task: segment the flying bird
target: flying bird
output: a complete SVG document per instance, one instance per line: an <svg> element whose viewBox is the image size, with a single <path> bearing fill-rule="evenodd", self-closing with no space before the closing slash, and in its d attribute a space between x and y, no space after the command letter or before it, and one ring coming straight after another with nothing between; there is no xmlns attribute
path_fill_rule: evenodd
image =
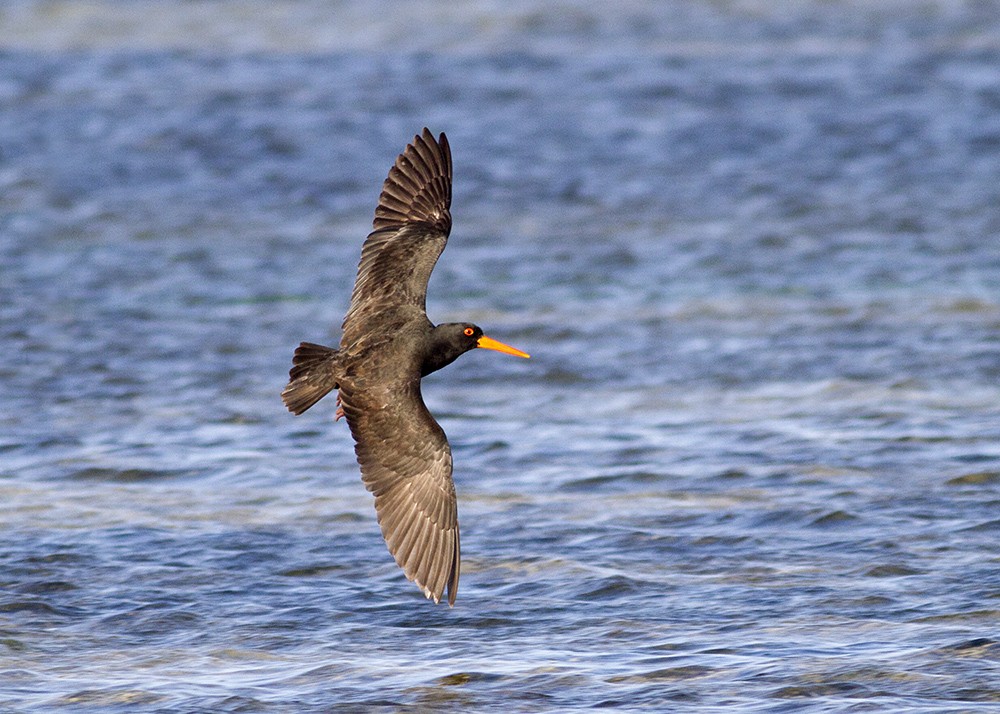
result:
<svg viewBox="0 0 1000 714"><path fill-rule="evenodd" d="M421 394L421 378L444 367L474 348L484 348L526 358L526 353L487 337L479 326L469 323L432 324L426 315L425 300L429 277L447 242L451 230L452 158L444 132L436 140L426 127L397 158L384 183L371 231L364 243L350 305L343 322L339 350L303 341L295 351L288 383L281 395L286 408L298 416L334 389L338 390L336 418L345 417L355 442L355 450L365 487L374 495L377 518L388 549L408 578L438 604L447 589L449 606L455 604L460 572L460 539L451 450L445 433L424 404Z"/></svg>

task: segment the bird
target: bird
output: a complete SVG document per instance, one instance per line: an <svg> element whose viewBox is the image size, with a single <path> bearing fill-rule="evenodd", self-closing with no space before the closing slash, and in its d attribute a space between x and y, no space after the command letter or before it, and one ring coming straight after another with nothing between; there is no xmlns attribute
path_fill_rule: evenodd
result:
<svg viewBox="0 0 1000 714"><path fill-rule="evenodd" d="M349 306L343 321L339 349L302 341L294 352L288 383L280 395L286 408L299 416L333 390L338 390L336 420L344 417L352 435L364 486L373 494L377 519L389 552L407 577L438 605L447 589L448 606L455 605L460 573L460 537L452 454L446 434L427 408L421 394L421 378L444 367L475 347L527 358L529 354L486 336L478 325L468 322L433 324L426 314L426 292L432 271L446 245L451 231L452 160L449 142L443 132L436 139L426 126L397 158L382 186L371 233L365 239Z"/></svg>

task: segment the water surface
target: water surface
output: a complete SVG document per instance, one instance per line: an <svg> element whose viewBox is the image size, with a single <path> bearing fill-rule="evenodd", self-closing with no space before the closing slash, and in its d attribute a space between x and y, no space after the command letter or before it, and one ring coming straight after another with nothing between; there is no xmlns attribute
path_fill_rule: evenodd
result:
<svg viewBox="0 0 1000 714"><path fill-rule="evenodd" d="M7 711L309 711L657 709L679 711L987 711L1000 703L1000 242L1000 26L996 4L910 3L623 3L606 9L522 4L380 4L270 3L152 3L12 2L0 17L0 252L0 405L0 707ZM432 279L429 310L434 320L473 319L495 337L533 353L530 362L477 351L425 381L425 398L451 437L464 542L458 605L433 607L399 572L383 546L346 429L327 402L294 419L278 399L298 340L335 342L380 184L395 155L422 125L450 135L456 170L453 238Z"/></svg>

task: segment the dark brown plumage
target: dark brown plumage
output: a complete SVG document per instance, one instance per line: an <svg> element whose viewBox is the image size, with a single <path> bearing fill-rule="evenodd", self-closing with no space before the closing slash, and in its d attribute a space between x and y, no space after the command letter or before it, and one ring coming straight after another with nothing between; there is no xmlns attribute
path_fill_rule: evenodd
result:
<svg viewBox="0 0 1000 714"><path fill-rule="evenodd" d="M424 311L429 276L446 244L451 227L452 162L448 141L443 133L438 140L425 128L397 159L383 185L371 232L364 243L350 306L344 319L339 350L304 342L296 349L283 400L289 410L300 415L332 390L338 389L339 415L345 416L356 444L355 449L365 486L374 494L377 517L389 550L406 575L438 603L447 588L449 606L455 603L460 570L460 547L456 497L452 474L452 454L445 434L423 403L420 388L421 377L443 367L473 348L482 347L525 357L525 353L486 337L478 326L467 323L432 324Z"/></svg>

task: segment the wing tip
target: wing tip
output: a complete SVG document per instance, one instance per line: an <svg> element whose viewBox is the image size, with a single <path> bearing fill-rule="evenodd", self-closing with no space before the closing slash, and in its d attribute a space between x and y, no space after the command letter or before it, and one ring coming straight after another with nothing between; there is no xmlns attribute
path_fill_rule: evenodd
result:
<svg viewBox="0 0 1000 714"><path fill-rule="evenodd" d="M383 530L383 535L390 552L407 579L415 584L428 600L432 599L435 604L440 604L446 593L449 607L454 607L456 601L460 571L460 552L459 531L457 521L454 530L454 540L451 544L451 553L448 561L448 570L432 567L429 573L419 568L423 558L429 556L427 552L416 554L417 562L413 563L412 547L417 544L405 537L401 540L397 540ZM380 526L385 526L379 513Z"/></svg>
<svg viewBox="0 0 1000 714"><path fill-rule="evenodd" d="M455 542L451 560L451 568L445 582L440 585L440 589L436 590L423 582L415 575L411 575L404 570L406 577L419 587L427 599L433 599L435 605L440 604L446 592L448 608L453 608L456 602L460 572L460 555L459 532L456 524L455 533Z"/></svg>
<svg viewBox="0 0 1000 714"><path fill-rule="evenodd" d="M450 145L443 131L436 140L428 128L424 127L397 157L383 185L373 223L373 230L390 229L413 223L423 223L448 235L451 227L450 209L452 189L452 163Z"/></svg>
<svg viewBox="0 0 1000 714"><path fill-rule="evenodd" d="M451 569L448 579L448 601L449 607L453 607L456 600L459 582L460 572L461 549L460 544L460 528L456 519L455 526L455 538Z"/></svg>
<svg viewBox="0 0 1000 714"><path fill-rule="evenodd" d="M445 132L440 132L436 139L431 131L425 126L420 134L414 136L414 143L422 140L432 147L437 149L441 157L449 159L445 165L446 169L450 164L450 145Z"/></svg>

